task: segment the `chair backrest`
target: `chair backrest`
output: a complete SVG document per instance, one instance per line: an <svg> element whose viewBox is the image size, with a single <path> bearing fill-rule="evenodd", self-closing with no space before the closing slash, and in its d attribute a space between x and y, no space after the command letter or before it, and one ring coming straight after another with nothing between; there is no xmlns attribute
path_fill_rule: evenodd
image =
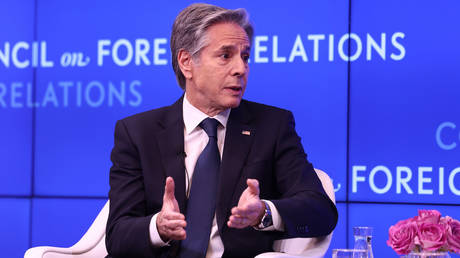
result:
<svg viewBox="0 0 460 258"><path fill-rule="evenodd" d="M321 170L315 168L315 170L318 176L321 181L323 187L325 191L328 196L334 203L335 204L336 202L335 197L335 193L332 181L328 174Z"/></svg>

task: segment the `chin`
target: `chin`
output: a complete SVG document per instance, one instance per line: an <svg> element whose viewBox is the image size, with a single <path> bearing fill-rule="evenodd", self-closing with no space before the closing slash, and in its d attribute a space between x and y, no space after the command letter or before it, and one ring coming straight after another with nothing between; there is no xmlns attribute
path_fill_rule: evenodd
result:
<svg viewBox="0 0 460 258"><path fill-rule="evenodd" d="M241 98L239 97L235 98L234 98L230 100L225 104L227 104L226 107L229 108L234 108L238 107L241 101Z"/></svg>

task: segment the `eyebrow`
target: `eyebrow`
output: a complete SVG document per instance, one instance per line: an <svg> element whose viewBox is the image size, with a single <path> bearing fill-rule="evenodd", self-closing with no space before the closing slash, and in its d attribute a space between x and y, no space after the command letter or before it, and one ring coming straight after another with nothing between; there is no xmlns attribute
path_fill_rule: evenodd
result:
<svg viewBox="0 0 460 258"><path fill-rule="evenodd" d="M233 51L238 48L234 45L225 45L221 46L218 50L219 51ZM250 46L246 46L243 50L242 52L250 52Z"/></svg>

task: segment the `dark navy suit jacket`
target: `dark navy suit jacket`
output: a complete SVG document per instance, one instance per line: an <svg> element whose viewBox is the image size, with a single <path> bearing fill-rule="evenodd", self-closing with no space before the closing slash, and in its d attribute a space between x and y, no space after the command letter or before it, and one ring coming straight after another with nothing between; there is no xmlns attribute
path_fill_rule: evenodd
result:
<svg viewBox="0 0 460 258"><path fill-rule="evenodd" d="M292 113L286 110L242 100L240 106L231 110L227 126L217 195L216 214L218 227L224 246L224 257L253 257L259 253L272 251L273 241L280 238L303 237L313 237L329 234L336 226L338 214L335 206L325 193L312 165L307 160L299 138L296 132ZM165 181L168 176L174 177L175 185L175 196L179 204L181 213L185 214L186 208L184 150L184 128L181 98L173 105L134 115L117 122L115 130L115 141L111 156L113 165L110 171L110 211L107 226L106 245L110 257L175 257L180 247L180 241L173 241L169 247L155 248L150 244L149 225L152 216L161 210ZM239 198L246 187L246 178L258 179L260 187L260 198L270 200L274 203L285 224L285 232L268 232L258 231L250 227L243 229L228 228L226 224L232 207L237 206Z"/></svg>

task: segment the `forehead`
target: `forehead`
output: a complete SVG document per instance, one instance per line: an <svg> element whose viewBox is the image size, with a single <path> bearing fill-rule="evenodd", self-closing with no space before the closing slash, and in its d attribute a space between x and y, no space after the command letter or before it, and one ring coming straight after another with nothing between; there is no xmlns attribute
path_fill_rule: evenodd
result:
<svg viewBox="0 0 460 258"><path fill-rule="evenodd" d="M222 45L231 45L240 47L245 48L249 48L250 44L248 36L245 30L240 26L234 23L220 23L210 26L207 30L206 35L208 39L209 46L218 47Z"/></svg>

